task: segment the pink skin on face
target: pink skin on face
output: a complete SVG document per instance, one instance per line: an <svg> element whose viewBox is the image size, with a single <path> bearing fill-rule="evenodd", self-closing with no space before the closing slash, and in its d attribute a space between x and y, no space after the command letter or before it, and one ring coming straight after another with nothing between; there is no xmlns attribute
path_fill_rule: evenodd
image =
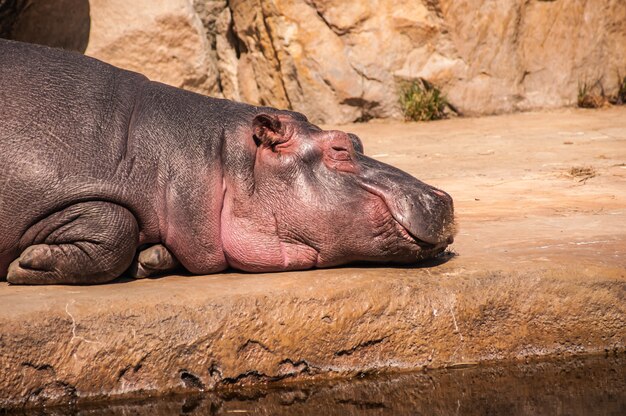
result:
<svg viewBox="0 0 626 416"><path fill-rule="evenodd" d="M396 169L391 176L384 176L387 167L357 152L351 136L339 131L323 131L316 127L285 115L274 116L262 115L256 118L252 130L252 139L244 145L253 165L247 177L253 184L244 187L236 180L226 176L221 233L225 256L229 266L246 271L263 272L327 267L358 261L398 262L407 263L431 256L442 251L453 232L451 224L444 231L442 223L453 224L451 200L447 194L426 185ZM408 206L407 212L393 213L386 199L416 195L421 192L426 194L419 202L392 205L398 212ZM421 224L414 229L429 233L425 238L436 243L422 241L403 226L397 217L412 219L407 224ZM426 228L415 217L418 209L441 223Z"/></svg>

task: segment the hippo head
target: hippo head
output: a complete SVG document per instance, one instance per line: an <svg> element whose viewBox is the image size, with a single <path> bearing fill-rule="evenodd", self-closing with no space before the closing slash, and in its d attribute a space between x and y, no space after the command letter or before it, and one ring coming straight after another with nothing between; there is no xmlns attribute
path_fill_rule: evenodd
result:
<svg viewBox="0 0 626 416"><path fill-rule="evenodd" d="M410 263L438 255L452 242L455 230L452 198L447 193L426 184L398 169L363 155L363 145L357 136L339 131L325 131L307 122L305 117L296 112L268 112L255 115L250 124L240 128L236 137L226 142L237 142L225 163L225 192L221 222L223 248L228 263L237 269L254 272L292 270L331 266L360 261Z"/></svg>

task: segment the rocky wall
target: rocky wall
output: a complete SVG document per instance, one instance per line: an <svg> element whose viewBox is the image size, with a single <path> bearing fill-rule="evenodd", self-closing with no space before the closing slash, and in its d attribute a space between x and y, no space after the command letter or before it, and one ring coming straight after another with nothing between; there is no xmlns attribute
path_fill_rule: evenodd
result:
<svg viewBox="0 0 626 416"><path fill-rule="evenodd" d="M304 113L315 122L342 123L374 118L401 117L398 101L398 84L404 80L424 78L442 89L455 107L465 114L485 114L571 105L575 103L579 83L600 81L607 94L616 90L618 73L626 76L626 2L619 0L421 0L406 3L389 0L135 0L89 0L91 25L86 53L119 66L141 71L153 79L203 93L259 104L293 109ZM39 2L35 0L0 0L4 3Z"/></svg>
<svg viewBox="0 0 626 416"><path fill-rule="evenodd" d="M162 67L149 75L170 83L229 98L301 111L315 121L341 123L377 117L400 117L397 87L400 80L423 77L443 89L455 106L466 114L481 114L570 105L575 103L579 82L601 80L608 91L617 85L617 72L626 73L626 3L618 0L525 1L519 0L491 1L487 0L394 2L389 0L356 1L324 0L194 0L193 8L184 0L179 0L159 9L160 13L172 15L172 25L155 28L155 22L142 16L156 9L159 2L133 2L125 15L141 24L136 28L147 33L144 37L154 48L137 47L135 36L94 30L87 53L135 69L146 69L146 56L155 57L155 49L163 48ZM168 58L179 50L189 50L189 61L204 61L205 65L196 65L196 80L206 74L208 82L195 84L174 70L182 59ZM109 29L113 21L111 15L98 17L101 8L119 9L114 3L128 3L91 0L95 26L99 20ZM97 43L108 43L123 52L119 54L104 53ZM185 42L177 41L183 28L193 29L194 35L184 36Z"/></svg>
<svg viewBox="0 0 626 416"><path fill-rule="evenodd" d="M293 109L307 114L314 122L343 123L374 118L401 117L398 101L398 83L422 77L442 89L457 109L466 114L486 114L571 105L576 101L579 84L600 82L607 93L615 92L618 74L626 75L626 3L622 0L416 0L408 3L389 0L141 0L65 0L52 3L40 0L0 0L0 36L83 51L87 42L86 53L119 66L142 72L153 79L202 93L260 104Z"/></svg>

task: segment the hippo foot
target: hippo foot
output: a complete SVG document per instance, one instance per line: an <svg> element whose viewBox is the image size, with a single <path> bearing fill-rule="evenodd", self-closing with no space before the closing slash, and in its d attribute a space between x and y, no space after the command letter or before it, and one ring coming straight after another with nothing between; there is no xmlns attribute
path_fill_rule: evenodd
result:
<svg viewBox="0 0 626 416"><path fill-rule="evenodd" d="M24 250L21 255L9 265L7 276L7 282L14 284L74 284L95 283L111 280L115 277L104 273L104 279L95 272L94 282L90 282L89 270L96 270L88 261L81 261L80 255L84 254L83 250L88 250L83 245L80 249L81 242L77 245L69 244L60 246L43 244L33 245ZM76 251L81 254L76 257L72 251Z"/></svg>
<svg viewBox="0 0 626 416"><path fill-rule="evenodd" d="M138 227L134 216L125 208L111 203L100 201L93 201L72 205L45 218L31 227L25 235L32 238L33 244L25 248L19 257L8 266L7 281L12 284L93 284L111 281L120 275L131 263L138 238Z"/></svg>
<svg viewBox="0 0 626 416"><path fill-rule="evenodd" d="M134 261L129 270L131 276L138 279L165 273L175 270L180 264L179 262L167 248L161 244L156 244L141 251Z"/></svg>
<svg viewBox="0 0 626 416"><path fill-rule="evenodd" d="M19 258L13 261L9 266L7 274L7 281L14 284L27 283L31 276L48 272L52 272L53 261L51 247L45 244L31 246L26 249Z"/></svg>

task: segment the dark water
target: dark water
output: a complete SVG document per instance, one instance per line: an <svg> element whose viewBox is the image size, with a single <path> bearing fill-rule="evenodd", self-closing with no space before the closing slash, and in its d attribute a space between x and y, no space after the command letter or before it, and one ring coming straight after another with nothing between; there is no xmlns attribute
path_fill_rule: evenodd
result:
<svg viewBox="0 0 626 416"><path fill-rule="evenodd" d="M563 360L483 366L460 369L440 370L390 376L379 376L315 384L297 385L205 393L201 395L130 401L80 407L47 409L20 414L37 415L132 415L136 416L195 415L568 415L626 415L626 354L603 357L570 358Z"/></svg>

